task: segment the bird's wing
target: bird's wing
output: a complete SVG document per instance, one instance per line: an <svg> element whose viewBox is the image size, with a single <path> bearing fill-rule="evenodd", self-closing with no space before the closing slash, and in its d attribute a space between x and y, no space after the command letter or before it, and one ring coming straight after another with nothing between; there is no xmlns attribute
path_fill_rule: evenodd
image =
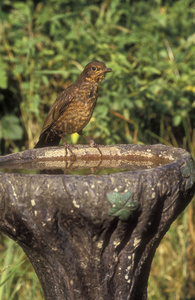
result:
<svg viewBox="0 0 195 300"><path fill-rule="evenodd" d="M68 87L67 89L60 93L59 95L51 107L46 118L42 129L41 134L45 132L53 123L54 122L65 112L70 103L74 97L73 93L71 96L71 92Z"/></svg>

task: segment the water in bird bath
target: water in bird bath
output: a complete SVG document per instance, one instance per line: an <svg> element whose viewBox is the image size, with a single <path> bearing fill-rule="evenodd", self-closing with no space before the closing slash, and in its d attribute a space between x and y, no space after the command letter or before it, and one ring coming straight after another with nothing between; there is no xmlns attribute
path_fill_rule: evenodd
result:
<svg viewBox="0 0 195 300"><path fill-rule="evenodd" d="M56 174L83 175L102 175L116 173L131 171L135 171L139 170L155 168L171 162L170 160L166 159L155 159L151 160L143 159L135 160L131 159L119 160L115 159L110 160L106 159L99 160L101 161L93 160L74 160L76 161L60 160L42 161L27 163L21 163L17 164L13 163L0 163L0 172L12 173L29 174L48 174L52 175Z"/></svg>

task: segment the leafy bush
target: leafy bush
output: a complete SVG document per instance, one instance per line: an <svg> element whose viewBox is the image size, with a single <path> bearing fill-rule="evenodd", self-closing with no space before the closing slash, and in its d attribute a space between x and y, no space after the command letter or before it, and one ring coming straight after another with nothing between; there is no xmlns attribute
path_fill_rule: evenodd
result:
<svg viewBox="0 0 195 300"><path fill-rule="evenodd" d="M11 129L2 131L1 138L8 142L7 148L12 141L21 148L32 147L37 140L43 121L48 110L60 91L75 81L84 66L93 59L98 59L103 61L114 70L100 86L99 100L92 119L85 132L99 142L107 144L133 142L154 143L159 141L177 146L184 146L193 151L195 117L193 111L195 107L194 95L195 71L195 38L193 30L194 21L193 16L195 8L190 0L183 0L168 2L163 4L159 1L134 1L130 3L126 1L96 1L92 4L88 1L61 1L34 2L30 0L24 2L7 0L2 2L1 21L1 33L2 39L0 48L1 62L1 118L6 115L14 114L18 118L19 134L9 136ZM21 141L21 130L24 134Z"/></svg>

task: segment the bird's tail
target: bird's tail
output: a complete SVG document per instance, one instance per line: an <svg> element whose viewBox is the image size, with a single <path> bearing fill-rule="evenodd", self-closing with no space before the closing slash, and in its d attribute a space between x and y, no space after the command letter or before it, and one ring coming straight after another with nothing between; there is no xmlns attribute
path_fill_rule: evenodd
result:
<svg viewBox="0 0 195 300"><path fill-rule="evenodd" d="M45 132L43 132L40 136L38 141L34 148L39 148L53 146L58 146L60 141L61 137L57 135L51 137Z"/></svg>

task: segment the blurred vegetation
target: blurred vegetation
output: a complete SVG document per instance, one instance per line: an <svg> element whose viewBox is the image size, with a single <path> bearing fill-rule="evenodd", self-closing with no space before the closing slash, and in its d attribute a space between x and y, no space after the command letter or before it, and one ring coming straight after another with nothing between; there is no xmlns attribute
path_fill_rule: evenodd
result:
<svg viewBox="0 0 195 300"><path fill-rule="evenodd" d="M195 19L195 1L183 0L173 1L151 0L147 1L107 0L101 1L77 0L41 0L14 1L2 0L0 6L0 153L5 154L33 147L37 140L46 114L59 93L74 81L88 62L95 59L103 61L115 71L100 84L98 102L91 121L83 132L100 143L108 144L121 143L141 143L148 144L161 143L185 148L195 157L195 35L194 31ZM154 261L150 278L149 299L195 299L195 237L194 230L193 203L175 222L158 248ZM42 299L39 285L32 269L27 263L21 264L26 259L19 248L15 250L15 245L5 238L1 238L2 249L0 248L1 253L8 247L7 253L0 261L0 270L4 275L12 273L6 283L0 286L1 299ZM83 143L82 137L68 136L66 141ZM6 260L16 271L12 272L6 264ZM7 258L10 248L14 255ZM9 294L15 288L14 295ZM16 254L17 261L14 260Z"/></svg>

